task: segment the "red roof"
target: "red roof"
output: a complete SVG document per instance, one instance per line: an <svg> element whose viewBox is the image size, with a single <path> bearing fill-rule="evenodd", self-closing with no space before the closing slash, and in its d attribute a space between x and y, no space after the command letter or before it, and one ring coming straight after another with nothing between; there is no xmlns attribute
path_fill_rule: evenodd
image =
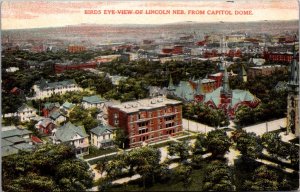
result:
<svg viewBox="0 0 300 192"><path fill-rule="evenodd" d="M35 136L32 136L31 139L34 143L43 143L42 140Z"/></svg>

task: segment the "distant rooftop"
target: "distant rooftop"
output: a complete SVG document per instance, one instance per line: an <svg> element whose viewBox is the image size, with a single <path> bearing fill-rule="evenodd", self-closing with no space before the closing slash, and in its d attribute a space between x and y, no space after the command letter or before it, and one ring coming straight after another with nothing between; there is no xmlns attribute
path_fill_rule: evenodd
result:
<svg viewBox="0 0 300 192"><path fill-rule="evenodd" d="M137 112L141 110L148 110L156 108L164 107L168 105L175 105L183 103L181 101L173 100L161 97L157 97L155 98L150 98L152 99L146 98L148 99L143 99L135 101L122 103L118 105L114 105L111 107L116 108L117 108L124 112L129 113Z"/></svg>
<svg viewBox="0 0 300 192"><path fill-rule="evenodd" d="M263 66L259 66L251 67L249 68L256 69L260 69L273 68L286 67L282 65L265 65Z"/></svg>
<svg viewBox="0 0 300 192"><path fill-rule="evenodd" d="M60 87L65 87L69 85L76 84L76 81L73 79L67 80L56 82L48 82L48 80L42 79L40 81L36 82L36 85L40 87L40 89L51 89L55 88L53 89Z"/></svg>
<svg viewBox="0 0 300 192"><path fill-rule="evenodd" d="M83 102L85 102L93 104L97 104L105 102L106 100L96 95L92 95L94 96L83 97Z"/></svg>

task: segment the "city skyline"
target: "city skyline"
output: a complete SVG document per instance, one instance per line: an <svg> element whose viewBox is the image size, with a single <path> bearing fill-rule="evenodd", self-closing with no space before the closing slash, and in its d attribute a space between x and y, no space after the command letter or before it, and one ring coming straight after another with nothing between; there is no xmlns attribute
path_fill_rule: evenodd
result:
<svg viewBox="0 0 300 192"><path fill-rule="evenodd" d="M78 1L52 1L24 2L20 1L10 2L3 2L1 12L2 22L2 30L11 29L41 28L50 27L60 27L69 25L90 24L163 24L181 22L195 22L204 23L224 21L225 22L242 22L261 21L266 20L270 21L281 20L298 20L299 17L297 1L257 1L257 0L249 2L243 0L238 2L228 1L212 1L214 2L195 1L191 1L187 4L183 1L162 2L154 1L117 1L103 2L90 1L86 2ZM143 10L143 14L139 15L135 14L103 14L103 10ZM220 11L224 10L231 11L232 15L216 14L218 15L198 14L188 14L189 10L206 12L211 11ZM171 14L145 14L147 10L170 10ZM248 10L252 11L252 15L235 15L234 10ZM85 14L85 10L101 10L102 14ZM173 10L183 10L186 14L172 14Z"/></svg>

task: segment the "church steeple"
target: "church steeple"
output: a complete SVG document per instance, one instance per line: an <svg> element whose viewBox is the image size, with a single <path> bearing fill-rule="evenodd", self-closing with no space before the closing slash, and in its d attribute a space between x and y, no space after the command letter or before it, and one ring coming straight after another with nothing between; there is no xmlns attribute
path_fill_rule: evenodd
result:
<svg viewBox="0 0 300 192"><path fill-rule="evenodd" d="M230 94L229 78L228 75L227 68L225 65L224 69L223 82L223 86L222 84L223 89L222 91L226 94Z"/></svg>
<svg viewBox="0 0 300 192"><path fill-rule="evenodd" d="M169 79L168 90L172 91L175 90L175 86L174 86L171 74L170 73Z"/></svg>

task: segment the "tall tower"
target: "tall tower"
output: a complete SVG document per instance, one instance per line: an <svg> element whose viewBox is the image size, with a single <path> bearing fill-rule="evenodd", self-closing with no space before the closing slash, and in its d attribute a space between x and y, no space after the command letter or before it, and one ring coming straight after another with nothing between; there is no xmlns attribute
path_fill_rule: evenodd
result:
<svg viewBox="0 0 300 192"><path fill-rule="evenodd" d="M247 82L247 73L243 65L241 64L240 78L243 82Z"/></svg>
<svg viewBox="0 0 300 192"><path fill-rule="evenodd" d="M230 95L232 93L230 92L229 79L226 65L225 68L223 78L222 92L226 95Z"/></svg>
<svg viewBox="0 0 300 192"><path fill-rule="evenodd" d="M173 83L172 77L170 73L168 88L166 88L170 91L174 91L176 89Z"/></svg>
<svg viewBox="0 0 300 192"><path fill-rule="evenodd" d="M288 88L287 109L287 130L289 134L290 132L294 134L299 135L299 85L299 59L296 54L295 45L294 46L293 53L294 51L293 59L290 66L290 75L288 84Z"/></svg>

